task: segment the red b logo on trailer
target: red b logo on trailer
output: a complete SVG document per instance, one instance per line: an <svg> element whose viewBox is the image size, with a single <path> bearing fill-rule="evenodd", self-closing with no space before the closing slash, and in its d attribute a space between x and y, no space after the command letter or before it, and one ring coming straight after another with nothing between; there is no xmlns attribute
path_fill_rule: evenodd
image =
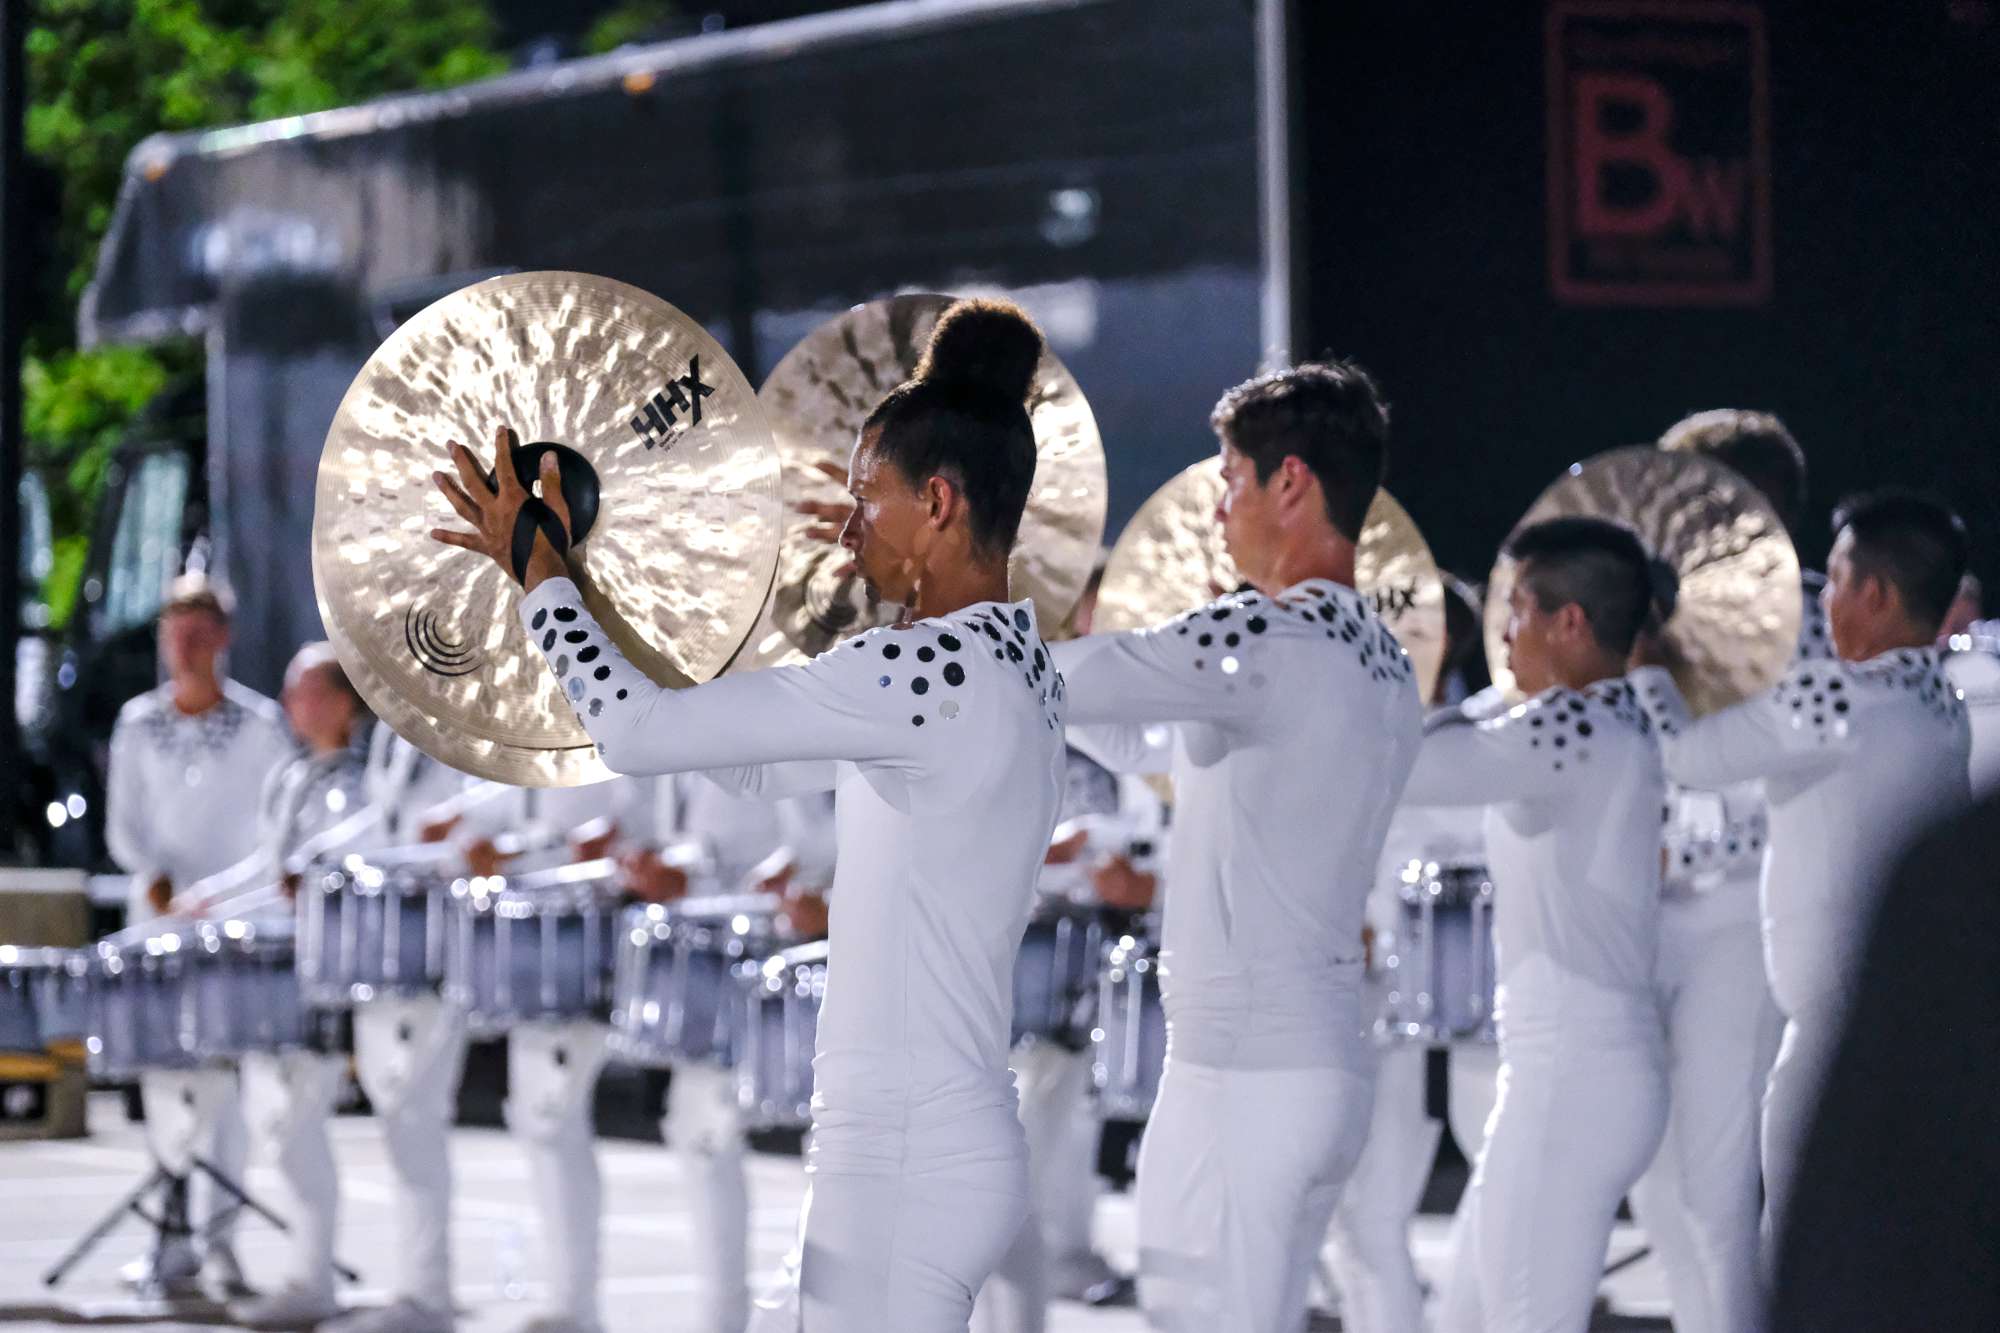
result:
<svg viewBox="0 0 2000 1333"><path fill-rule="evenodd" d="M1559 300L1576 304L1659 305L1762 303L1770 292L1770 220L1765 47L1761 12L1746 5L1559 2L1551 6L1548 22L1548 204L1552 285Z"/></svg>

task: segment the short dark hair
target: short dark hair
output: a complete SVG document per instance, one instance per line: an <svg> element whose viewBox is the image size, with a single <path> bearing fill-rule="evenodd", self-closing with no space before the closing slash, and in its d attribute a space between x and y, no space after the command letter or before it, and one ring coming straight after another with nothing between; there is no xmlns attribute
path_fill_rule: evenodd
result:
<svg viewBox="0 0 2000 1333"><path fill-rule="evenodd" d="M1383 481L1387 459L1389 410L1376 381L1353 361L1330 360L1303 364L1250 379L1225 392L1211 414L1211 425L1221 440L1252 460L1260 484L1267 481L1287 456L1298 456L1321 482L1329 521L1345 538L1358 543L1368 510Z"/></svg>
<svg viewBox="0 0 2000 1333"><path fill-rule="evenodd" d="M1518 576L1545 613L1575 602L1582 610L1600 647L1621 657L1629 653L1639 632L1650 622L1670 614L1670 593L1662 586L1656 565L1645 545L1629 527L1604 519L1571 515L1533 523L1514 534L1506 551L1520 565Z"/></svg>
<svg viewBox="0 0 2000 1333"><path fill-rule="evenodd" d="M1933 635L1948 612L1966 570L1969 550L1967 531L1960 517L1948 506L1934 498L1911 490L1883 489L1846 498L1835 509L1832 526L1836 536L1843 530L1852 533L1852 563L1858 574L1885 579L1897 589L1908 612Z"/></svg>
<svg viewBox="0 0 2000 1333"><path fill-rule="evenodd" d="M1766 496L1789 531L1796 531L1803 517L1806 501L1807 464L1804 452L1785 425L1774 413L1725 407L1694 413L1674 424L1660 438L1659 447L1666 450L1696 452L1712 457L1742 475Z"/></svg>
<svg viewBox="0 0 2000 1333"><path fill-rule="evenodd" d="M974 545L1003 556L1013 548L1036 470L1037 446L1027 406L1043 348L1043 338L1027 315L1009 301L963 299L941 314L913 377L890 392L868 416L862 431L878 430L876 448L917 485L939 475L953 482L965 496Z"/></svg>

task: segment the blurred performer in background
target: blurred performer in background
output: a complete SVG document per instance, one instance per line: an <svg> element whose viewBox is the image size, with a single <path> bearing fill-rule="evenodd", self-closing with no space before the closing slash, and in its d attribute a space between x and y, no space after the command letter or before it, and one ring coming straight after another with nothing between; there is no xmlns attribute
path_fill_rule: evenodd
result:
<svg viewBox="0 0 2000 1333"><path fill-rule="evenodd" d="M621 867L628 892L645 901L673 901L690 892L689 873L667 857L676 844L695 843L714 877L701 892L769 891L785 895L788 923L801 940L825 936L828 907L821 891L833 873L832 801L826 792L773 802L740 795L694 773L656 778L652 845L635 847L623 854ZM706 1061L687 1061L674 1066L661 1131L668 1150L679 1163L691 1193L695 1290L693 1327L704 1333L740 1333L749 1317L748 1235L750 1222L743 1127L732 1070Z"/></svg>
<svg viewBox="0 0 2000 1333"><path fill-rule="evenodd" d="M1428 1046L1420 1042L1401 1042L1380 1048L1367 1140L1334 1214L1325 1255L1339 1296L1342 1327L1356 1333L1423 1333L1422 1289L1410 1252L1409 1232L1434 1161L1442 1127L1426 1110ZM1383 945L1402 930L1400 874L1410 861L1477 861L1484 859L1477 807L1420 807L1404 802L1393 816L1366 910L1371 943L1367 1014L1381 1012L1389 979L1381 970ZM1429 704L1458 703L1487 684L1481 644L1478 596L1456 579L1447 578L1445 658ZM1468 1160L1476 1160L1477 1144L1467 1151Z"/></svg>
<svg viewBox="0 0 2000 1333"><path fill-rule="evenodd" d="M1012 967L1061 795L1063 700L1029 602L1011 600L1006 566L1035 473L1036 444L1025 404L1042 345L1038 330L1012 305L957 302L939 319L915 377L891 392L864 423L849 472L857 508L842 537L872 595L909 608L910 622L867 632L802 666L746 673L679 690L661 689L630 664L588 611L545 527L523 567L522 623L538 644L581 635L575 654L548 651L578 718L618 772L709 771L736 789L769 798L837 790L839 840L827 986L818 1028L812 1149L798 1304L759 1312L761 1326L838 1333L965 1328L975 1293L1018 1234L1027 1212L1026 1151L1008 1059ZM462 445L451 451L457 480L439 473L438 485L473 534L440 530L436 536L512 567L513 533L528 495L504 456L512 437L502 429L497 490ZM567 523L554 465L540 478L548 510Z"/></svg>
<svg viewBox="0 0 2000 1333"><path fill-rule="evenodd" d="M1838 1028L1847 984L1876 902L1874 885L1909 830L1966 804L1969 737L1964 711L1932 645L1965 568L1967 539L1958 516L1932 500L1886 491L1852 500L1837 510L1824 602L1837 661L1802 661L1766 694L1698 720L1691 719L1669 674L1654 666L1634 672L1634 682L1656 723L1670 776L1681 785L1711 790L1762 777L1769 810L1770 855L1763 864L1761 887L1765 956L1772 992L1787 1021L1764 1104L1762 1143L1767 1229L1783 1219L1799 1148Z"/></svg>
<svg viewBox="0 0 2000 1333"><path fill-rule="evenodd" d="M346 1068L346 1056L300 1049L245 1054L241 1062L242 1101L256 1155L275 1167L290 1197L276 1209L288 1224L287 1261L275 1289L230 1305L231 1320L257 1330L307 1327L336 1315L334 1253L339 1197L338 1179L327 1128ZM257 818L262 846L236 865L191 887L205 911L218 908L231 898L288 879L327 833L350 829L366 802L364 752L357 746L370 722L364 705L327 642L302 647L287 669L280 705L305 753L279 768L267 782ZM290 888L243 913L254 923L289 933L294 909Z"/></svg>
<svg viewBox="0 0 2000 1333"><path fill-rule="evenodd" d="M1226 490L1218 515L1232 560L1257 591L1229 595L1154 629L1076 639L1054 649L1078 726L1170 724L1176 804L1160 962L1171 1053L1139 1155L1140 1299L1157 1329L1293 1333L1305 1316L1308 1281L1340 1187L1361 1149L1371 1105L1373 1061L1361 1008L1363 906L1391 813L1416 752L1421 710L1408 657L1353 585L1356 541L1386 466L1388 412L1372 379L1356 366L1331 361L1252 379L1225 394L1211 418L1220 438Z"/></svg>
<svg viewBox="0 0 2000 1333"><path fill-rule="evenodd" d="M1757 1121L1782 1022L1765 977L1757 891L1770 840L1762 783L1754 780L1711 792L1669 784L1659 951L1655 981L1666 1029L1670 1094L1668 1126L1655 1160L1632 1191L1632 1206L1666 1272L1675 1325L1683 1333L1754 1333L1762 1326L1765 1299L1757 1240L1761 1200ZM1737 471L1761 491L1794 538L1803 519L1807 473L1804 452L1777 417L1765 413L1722 408L1689 416L1664 433L1661 448L1706 454ZM1823 577L1807 570L1796 663L1826 660L1834 654L1820 600Z"/></svg>
<svg viewBox="0 0 2000 1333"><path fill-rule="evenodd" d="M467 1042L463 1014L436 994L384 995L354 1007L353 1019L355 1071L384 1139L392 1179L395 1267L388 1282L388 1304L355 1310L321 1327L331 1333L448 1333L454 1325L450 1236L451 1168L448 1142ZM468 799L498 800L501 789L480 791L458 772L420 752L384 727L378 727L371 741L364 782L380 846L399 847L415 842L443 842L450 836Z"/></svg>
<svg viewBox="0 0 2000 1333"><path fill-rule="evenodd" d="M176 895L203 878L224 870L257 850L259 830L254 812L267 777L294 752L276 704L224 677L223 662L230 640L231 602L225 590L194 574L175 582L160 612L159 643L166 684L127 703L119 714L110 743L107 779L106 838L112 858L134 877L127 924L139 924L177 909ZM241 1179L245 1150L245 1132L233 1072L219 1067L181 1072L155 1071L140 1079L150 1142L164 1160L182 1160L186 1147L164 1154L168 1138L186 1144L230 1179ZM242 1293L242 1276L231 1245L233 1210L205 1181L196 1183L195 1225L220 1221L203 1256L182 1245L128 1267L126 1279L185 1287L203 1269L226 1290Z"/></svg>
<svg viewBox="0 0 2000 1333"><path fill-rule="evenodd" d="M1439 1327L1452 1333L1523 1333L1586 1328L1617 1206L1657 1149L1666 1114L1665 1056L1651 980L1657 945L1660 813L1666 790L1649 726L1622 674L1634 640L1663 599L1648 552L1628 528L1592 518L1560 518L1530 525L1514 536L1509 552L1518 563L1506 636L1510 666L1527 702L1479 724L1448 712L1432 721L1405 799L1414 805L1483 805L1494 905L1501 1063L1498 1101L1471 1184L1462 1242L1445 1293Z"/></svg>

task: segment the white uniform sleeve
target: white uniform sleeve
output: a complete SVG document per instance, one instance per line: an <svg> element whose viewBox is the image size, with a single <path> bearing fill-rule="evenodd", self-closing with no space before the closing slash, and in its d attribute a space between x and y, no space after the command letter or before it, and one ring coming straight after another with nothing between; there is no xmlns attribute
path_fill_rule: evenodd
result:
<svg viewBox="0 0 2000 1333"><path fill-rule="evenodd" d="M1071 745L1113 773L1124 774L1168 773L1172 768L1173 734L1167 725L1159 723L1132 723L1123 725L1069 726L1065 738Z"/></svg>
<svg viewBox="0 0 2000 1333"><path fill-rule="evenodd" d="M1194 721L1241 725L1254 721L1270 708L1274 692L1254 685L1261 677L1257 667L1271 646L1263 640L1264 618L1255 602L1245 606L1226 599L1153 628L1085 637L1054 645L1051 651L1065 682L1069 725Z"/></svg>
<svg viewBox="0 0 2000 1333"><path fill-rule="evenodd" d="M1683 786L1712 790L1755 779L1810 771L1835 765L1851 745L1846 718L1853 703L1843 670L1836 664L1822 661L1799 663L1769 692L1700 719L1693 718L1669 672L1650 666L1631 673L1636 696L1653 721L1668 779Z"/></svg>
<svg viewBox="0 0 2000 1333"><path fill-rule="evenodd" d="M926 711L912 711L911 698L962 684L965 670L947 654L931 673L900 661L907 640L912 658L938 655L937 643L955 638L926 627L874 630L801 666L762 670L677 690L660 688L630 663L585 608L577 587L568 579L550 579L521 601L523 626L553 667L572 708L613 771L646 774L738 768L790 760L846 760L882 765L915 777L949 761L951 750L942 725L925 726Z"/></svg>
<svg viewBox="0 0 2000 1333"><path fill-rule="evenodd" d="M809 796L779 801L776 806L780 828L794 861L796 878L809 886L824 886L831 883L837 859L837 841L833 805L823 796Z"/></svg>
<svg viewBox="0 0 2000 1333"><path fill-rule="evenodd" d="M1594 717L1590 702L1575 691L1556 688L1488 720L1474 722L1457 709L1448 709L1430 718L1403 800L1411 805L1483 805L1554 796L1577 789L1592 780L1590 766L1579 758L1602 719Z"/></svg>
<svg viewBox="0 0 2000 1333"><path fill-rule="evenodd" d="M143 885L162 873L162 865L152 833L152 822L159 812L146 802L145 755L136 727L121 717L111 736L107 769L106 840L112 859Z"/></svg>

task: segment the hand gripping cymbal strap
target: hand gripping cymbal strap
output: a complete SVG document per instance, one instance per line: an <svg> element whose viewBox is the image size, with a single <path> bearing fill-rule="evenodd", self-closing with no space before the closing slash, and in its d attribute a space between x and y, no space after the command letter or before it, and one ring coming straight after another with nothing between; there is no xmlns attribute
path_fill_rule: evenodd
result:
<svg viewBox="0 0 2000 1333"><path fill-rule="evenodd" d="M558 557L566 557L571 545L569 534L548 504L538 497L531 496L521 505L512 534L511 565L516 581L525 586L527 566L533 552L535 537L538 531L548 538Z"/></svg>

